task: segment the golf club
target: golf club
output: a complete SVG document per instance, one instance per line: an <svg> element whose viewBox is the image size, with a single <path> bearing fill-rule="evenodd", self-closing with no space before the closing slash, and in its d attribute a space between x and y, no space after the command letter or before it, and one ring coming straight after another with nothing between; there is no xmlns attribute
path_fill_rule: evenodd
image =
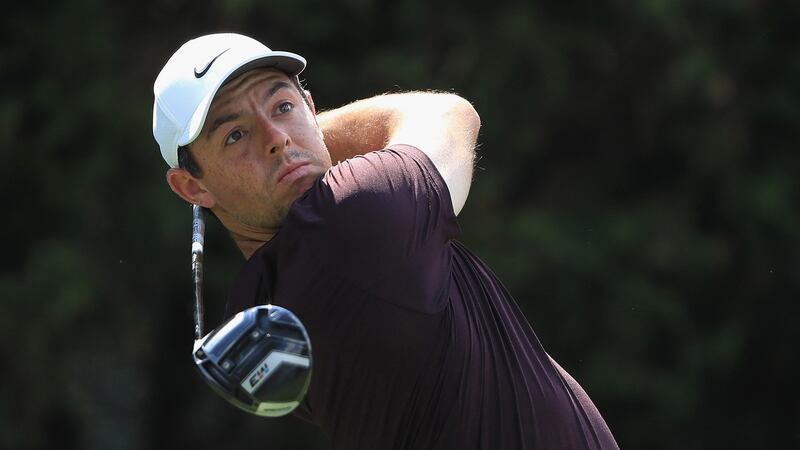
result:
<svg viewBox="0 0 800 450"><path fill-rule="evenodd" d="M205 226L202 207L193 204L192 257L192 274L194 286L194 307L195 337L193 357L199 371L208 384L224 399L245 411L259 416L274 417L286 415L297 407L307 391L311 376L311 344L305 327L293 313L282 307L270 304L254 306L238 313L204 336L204 319L202 290L203 276L203 254Z"/></svg>

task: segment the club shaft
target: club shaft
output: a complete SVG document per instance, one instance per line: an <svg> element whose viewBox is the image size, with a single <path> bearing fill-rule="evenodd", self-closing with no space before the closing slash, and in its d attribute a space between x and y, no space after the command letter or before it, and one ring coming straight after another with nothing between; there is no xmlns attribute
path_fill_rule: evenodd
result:
<svg viewBox="0 0 800 450"><path fill-rule="evenodd" d="M192 273L194 292L194 311L195 333L195 339L199 339L203 337L204 331L204 311L202 287L203 283L203 257L204 237L205 227L202 207L196 205L192 205L193 211L192 244L191 248L192 254Z"/></svg>

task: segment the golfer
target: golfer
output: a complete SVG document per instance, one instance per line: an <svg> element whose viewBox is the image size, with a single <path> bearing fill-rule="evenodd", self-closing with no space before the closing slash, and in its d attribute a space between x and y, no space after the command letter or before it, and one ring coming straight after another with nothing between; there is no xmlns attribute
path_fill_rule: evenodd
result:
<svg viewBox="0 0 800 450"><path fill-rule="evenodd" d="M337 449L387 450L392 449L514 450L531 449L614 449L618 447L603 419L583 389L544 350L531 327L495 274L457 239L461 231L456 216L467 201L480 118L469 102L453 94L420 92L377 96L318 114L311 96L297 79L307 62L299 55L271 50L251 38L234 34L214 34L188 41L170 58L156 79L153 130L168 168L166 179L172 190L184 200L211 210L226 228L247 260L231 287L227 315L268 301L292 310L306 325L315 354L313 375L306 397L295 414L319 426Z"/></svg>

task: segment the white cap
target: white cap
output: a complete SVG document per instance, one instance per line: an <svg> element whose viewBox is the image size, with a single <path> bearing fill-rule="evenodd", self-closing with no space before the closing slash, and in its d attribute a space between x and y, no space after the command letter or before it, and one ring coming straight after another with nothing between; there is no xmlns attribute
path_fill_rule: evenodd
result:
<svg viewBox="0 0 800 450"><path fill-rule="evenodd" d="M160 147L163 158L172 167L178 167L177 148L190 143L199 135L216 92L227 81L255 67L274 67L292 76L297 76L305 68L306 60L297 54L272 50L256 40L242 35L226 33L207 35L189 41L177 50L162 69L154 83L153 134Z"/></svg>

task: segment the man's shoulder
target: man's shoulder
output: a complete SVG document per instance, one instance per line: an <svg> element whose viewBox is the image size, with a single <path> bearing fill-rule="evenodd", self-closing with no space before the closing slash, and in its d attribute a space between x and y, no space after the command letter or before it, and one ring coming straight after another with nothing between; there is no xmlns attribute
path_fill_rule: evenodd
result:
<svg viewBox="0 0 800 450"><path fill-rule="evenodd" d="M322 179L323 184L330 189L337 200L342 201L356 196L362 200L364 195L388 195L414 194L427 193L419 190L420 186L431 190L427 194L443 195L441 200L450 203L448 188L432 161L425 152L411 145L396 144L391 146L342 161L330 168Z"/></svg>

